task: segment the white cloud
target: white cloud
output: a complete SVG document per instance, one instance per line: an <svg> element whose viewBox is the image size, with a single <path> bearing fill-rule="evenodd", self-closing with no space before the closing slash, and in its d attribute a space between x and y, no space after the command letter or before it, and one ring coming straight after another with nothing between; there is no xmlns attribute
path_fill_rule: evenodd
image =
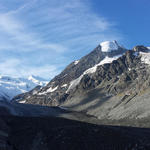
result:
<svg viewBox="0 0 150 150"><path fill-rule="evenodd" d="M34 66L25 66L24 62L22 60L16 59L10 59L3 62L0 62L0 72L3 74L7 75L11 75L20 77L21 76L25 76L34 75L44 77L48 79L51 79L52 78L60 72L60 70L58 70L54 65L50 65Z"/></svg>
<svg viewBox="0 0 150 150"><path fill-rule="evenodd" d="M3 75L3 73L7 75L9 75L13 74L13 75L17 73L17 69L20 63L20 60L16 59L8 59L10 60L6 60L2 62L0 62L0 73L2 73Z"/></svg>
<svg viewBox="0 0 150 150"><path fill-rule="evenodd" d="M39 66L29 67L25 67L24 70L21 70L21 74L24 76L28 76L32 74L33 75L34 75L46 78L47 79L51 79L59 73L60 73L60 69L59 71L58 68L56 66L50 65L44 65L42 66L41 66L37 67Z"/></svg>
<svg viewBox="0 0 150 150"><path fill-rule="evenodd" d="M61 52L66 50L66 48L59 44L50 43L45 43L39 38L35 36L37 36L36 33L28 32L25 26L8 13L9 14L0 14L0 31L3 33L5 33L5 35L8 39L7 38L8 43L7 43L6 46L2 44L0 45L0 49L3 50L8 50L12 49L16 50L16 47L22 50L23 51L32 51L40 49L49 49L56 52ZM15 42L18 45L14 45ZM10 46L8 47L7 44L8 44ZM2 41L0 42L1 43L2 43Z"/></svg>
<svg viewBox="0 0 150 150"><path fill-rule="evenodd" d="M90 7L90 2L86 0L85 1L77 0L63 0L59 1L51 0L47 0L39 1L41 0L27 1L24 0L20 1L14 0L18 3L15 8L10 5L5 3L5 6L0 6L1 7L8 7L7 11L0 12L0 52L5 53L5 56L9 53L9 58L5 58L4 55L0 55L0 58L6 59L2 62L0 62L0 73L10 74L15 75L19 74L22 75L28 75L29 73L46 77L50 76L51 77L57 74L60 70L60 65L66 66L72 59L77 58L78 60L79 53L84 54L83 50L87 52L97 46L98 43L105 40L120 40L122 37L116 29L115 24L111 22L103 16L95 13L93 11ZM66 61L63 63L61 59L62 58ZM12 57L10 55L13 53Z"/></svg>

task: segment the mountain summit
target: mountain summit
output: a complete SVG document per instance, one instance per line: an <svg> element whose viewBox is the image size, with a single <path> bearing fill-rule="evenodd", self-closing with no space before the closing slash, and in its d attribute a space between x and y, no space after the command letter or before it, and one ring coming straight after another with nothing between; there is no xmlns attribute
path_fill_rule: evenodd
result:
<svg viewBox="0 0 150 150"><path fill-rule="evenodd" d="M107 41L100 43L102 53L103 52L110 52L116 50L118 50L119 46L120 47L118 43L116 42L118 41Z"/></svg>

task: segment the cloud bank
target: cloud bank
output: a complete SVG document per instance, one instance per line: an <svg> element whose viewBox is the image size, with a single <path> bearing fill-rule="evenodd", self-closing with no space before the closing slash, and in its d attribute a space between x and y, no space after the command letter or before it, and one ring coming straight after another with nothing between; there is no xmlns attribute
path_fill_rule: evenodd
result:
<svg viewBox="0 0 150 150"><path fill-rule="evenodd" d="M71 1L63 0L59 1L51 0L35 0L31 1L19 0L21 1L15 0L13 2L9 2L5 0L1 0L0 11L0 74L5 74L17 76L27 76L31 74L42 76L49 79L53 77L57 74L70 62L81 57L91 50L96 47L98 43L106 40L122 40L122 35L116 30L116 24L111 22L107 19L101 14L96 14L91 7L92 0L87 0L83 1L79 0L69 0Z"/></svg>

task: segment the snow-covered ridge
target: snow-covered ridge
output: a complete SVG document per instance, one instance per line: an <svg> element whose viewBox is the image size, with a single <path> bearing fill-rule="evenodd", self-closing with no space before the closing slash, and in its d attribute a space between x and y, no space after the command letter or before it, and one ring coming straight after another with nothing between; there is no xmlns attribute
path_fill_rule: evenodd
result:
<svg viewBox="0 0 150 150"><path fill-rule="evenodd" d="M102 53L103 52L110 52L116 50L118 50L119 46L117 42L115 41L107 41L100 43Z"/></svg>
<svg viewBox="0 0 150 150"><path fill-rule="evenodd" d="M45 80L41 78L33 76L31 76L28 78L22 78L12 77L4 75L0 75L0 100L3 100L5 98L6 100L10 100L15 96L19 94L27 92L31 90L35 87L39 85L41 86L45 86L48 82Z"/></svg>
<svg viewBox="0 0 150 150"><path fill-rule="evenodd" d="M122 56L123 55L117 55L113 57L110 57L106 56L101 62L90 68L85 71L84 71L82 75L76 79L70 82L70 86L68 88L66 92L67 93L72 89L76 87L78 85L85 74L91 74L95 72L96 72L98 66L103 65L109 63L111 63L115 60Z"/></svg>

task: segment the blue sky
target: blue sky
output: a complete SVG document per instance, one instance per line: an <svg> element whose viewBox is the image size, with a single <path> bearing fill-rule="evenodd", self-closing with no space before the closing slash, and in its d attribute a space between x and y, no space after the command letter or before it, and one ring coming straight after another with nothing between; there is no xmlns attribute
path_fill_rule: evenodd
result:
<svg viewBox="0 0 150 150"><path fill-rule="evenodd" d="M131 48L136 45L141 44L148 46L150 46L149 36L150 34L150 15L149 11L150 5L150 0L126 0L124 1L118 0L48 0L0 0L0 74L5 74L13 76L27 76L31 74L43 77L49 79L58 74L66 65L90 52L94 48L102 41L111 40L116 40L121 44L128 48Z"/></svg>

